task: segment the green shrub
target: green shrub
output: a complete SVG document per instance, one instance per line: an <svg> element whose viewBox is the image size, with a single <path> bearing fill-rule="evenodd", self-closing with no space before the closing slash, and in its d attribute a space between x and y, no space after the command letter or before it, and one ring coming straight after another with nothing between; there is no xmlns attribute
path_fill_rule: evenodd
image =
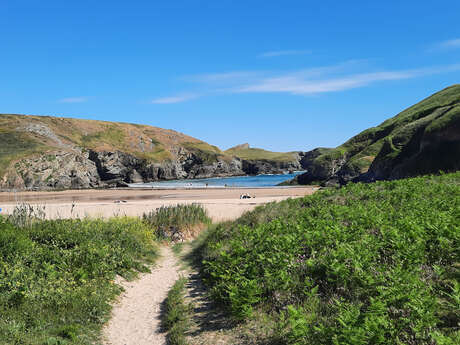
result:
<svg viewBox="0 0 460 345"><path fill-rule="evenodd" d="M460 173L369 184L350 184L343 188L321 191L311 196L266 205L244 215L235 222L224 223L211 229L198 249L203 260L202 271L214 297L229 309L236 318L244 319L252 316L255 307L279 316L278 336L283 344L457 344L460 338L458 327L460 320L460 258L459 254L460 222Z"/></svg>
<svg viewBox="0 0 460 345"><path fill-rule="evenodd" d="M185 236L184 232L194 226L205 224L210 224L211 220L203 206L198 204L180 204L172 206L163 206L148 213L144 213L143 218L144 222L154 229L156 236L161 239L183 240Z"/></svg>
<svg viewBox="0 0 460 345"><path fill-rule="evenodd" d="M110 309L110 303L121 290L113 281L116 274L131 277L138 271L147 271L146 263L152 262L156 255L153 231L139 219L127 218L115 218L108 220L38 220L22 222L27 217L11 218L0 220L0 345L77 344L93 344L99 335L99 329L107 319ZM20 219L16 225L10 221Z"/></svg>

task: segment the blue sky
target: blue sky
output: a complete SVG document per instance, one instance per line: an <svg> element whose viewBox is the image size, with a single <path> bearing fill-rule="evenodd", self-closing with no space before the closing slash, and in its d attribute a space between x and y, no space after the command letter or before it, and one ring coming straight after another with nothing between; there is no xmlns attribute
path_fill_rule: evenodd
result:
<svg viewBox="0 0 460 345"><path fill-rule="evenodd" d="M38 114L147 124L177 130L225 149L247 141L253 146L277 151L308 150L319 146L334 147L365 128L376 125L436 91L460 81L460 1L454 1L227 1L104 1L45 1L1 0L0 8L0 113Z"/></svg>

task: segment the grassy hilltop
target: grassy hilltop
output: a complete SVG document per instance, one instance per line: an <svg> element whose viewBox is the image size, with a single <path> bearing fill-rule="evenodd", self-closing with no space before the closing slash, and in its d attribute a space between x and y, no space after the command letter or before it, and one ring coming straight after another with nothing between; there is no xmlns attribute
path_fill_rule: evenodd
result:
<svg viewBox="0 0 460 345"><path fill-rule="evenodd" d="M300 169L300 155L277 153L257 149L222 151L217 147L179 132L145 125L89 120L44 116L31 116L2 114L0 118L0 188L39 189L95 188L129 183L188 178L203 178L251 174L281 172Z"/></svg>
<svg viewBox="0 0 460 345"><path fill-rule="evenodd" d="M177 157L180 147L196 152L204 157L211 159L225 155L220 149L197 139L175 131L145 125L89 120L44 116L33 116L0 114L0 141L5 144L0 148L0 173L13 161L35 154L40 154L57 150L69 151L76 147L96 151L120 151L154 162L161 162L171 160Z"/></svg>
<svg viewBox="0 0 460 345"><path fill-rule="evenodd" d="M258 148L253 148L249 147L249 144L243 144L230 148L224 152L229 155L238 157L242 159L249 160L261 160L281 162L289 162L295 160L295 156L298 152L273 152Z"/></svg>
<svg viewBox="0 0 460 345"><path fill-rule="evenodd" d="M292 153L281 153L252 148L243 149L236 147L223 152L218 147L176 131L146 125L90 120L45 116L0 114L0 139L3 144L0 148L0 168L4 168L13 160L19 159L35 153L41 153L54 150L69 150L75 147L97 151L120 151L155 162L162 162L176 158L181 148L198 154L205 160L212 161L219 157L225 158L236 157L243 159L256 160L293 161Z"/></svg>
<svg viewBox="0 0 460 345"><path fill-rule="evenodd" d="M460 101L460 84L449 87L427 98L377 126L368 129L353 137L343 144L333 149L323 149L315 154L306 162L307 173L299 177L298 181L305 184L315 182L325 182L329 181L343 183L358 178L362 180L375 180L399 178L429 173L436 173L440 170L449 171L454 171L460 168Z"/></svg>
<svg viewBox="0 0 460 345"><path fill-rule="evenodd" d="M197 250L203 263L201 268L214 299L220 302L237 320L251 320L251 330L261 329L266 331L242 343L299 345L320 344L330 345L341 344L458 344L460 340L460 194L460 172L438 176L429 176L368 184L353 183L339 189L328 189L307 197L268 204L244 215L237 221L217 225L202 238Z"/></svg>

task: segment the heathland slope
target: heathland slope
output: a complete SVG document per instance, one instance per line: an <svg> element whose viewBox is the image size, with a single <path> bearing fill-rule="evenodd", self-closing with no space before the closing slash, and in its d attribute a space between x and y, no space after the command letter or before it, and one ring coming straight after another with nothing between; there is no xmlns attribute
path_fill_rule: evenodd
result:
<svg viewBox="0 0 460 345"><path fill-rule="evenodd" d="M298 182L302 184L316 183L318 182L328 184L344 183L354 180L369 181L400 178L441 171L455 171L460 169L460 84L449 87L427 98L377 126L368 129L353 137L343 144L333 149L317 149L306 153L302 163L308 172L298 177Z"/></svg>
<svg viewBox="0 0 460 345"><path fill-rule="evenodd" d="M460 172L436 176L428 176L389 181L379 181L371 184L351 183L341 188L320 191L310 196L260 206L234 222L222 223L211 229L200 241L197 250L202 262L202 271L211 290L211 295L225 306L235 318L257 320L261 327L253 325L251 329L264 328L264 338L254 343L295 345L320 344L458 344L460 339L458 325L460 321L459 247L460 221Z"/></svg>
<svg viewBox="0 0 460 345"><path fill-rule="evenodd" d="M301 170L302 167L300 162L303 156L303 152L273 152L258 148L253 148L247 143L230 148L224 152L228 155L237 157L242 160L243 166L243 170L249 174L259 174L276 172L290 171Z"/></svg>
<svg viewBox="0 0 460 345"><path fill-rule="evenodd" d="M144 125L44 116L30 116L5 114L0 116L0 187L5 188L49 189L58 188L89 188L130 183L172 179L241 175L252 172L250 166L237 156L222 152L218 147L210 145L205 142L175 131ZM278 165L267 166L265 172L276 172L280 170ZM299 165L299 158L293 157L293 164Z"/></svg>

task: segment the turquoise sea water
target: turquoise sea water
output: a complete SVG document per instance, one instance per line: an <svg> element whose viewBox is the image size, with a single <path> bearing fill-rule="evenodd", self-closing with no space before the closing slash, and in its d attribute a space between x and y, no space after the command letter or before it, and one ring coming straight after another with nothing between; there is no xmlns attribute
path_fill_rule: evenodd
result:
<svg viewBox="0 0 460 345"><path fill-rule="evenodd" d="M131 187L136 187L165 188L202 188L206 187L211 188L239 187L250 187L255 188L268 187L272 187L276 186L280 183L290 179L303 172L296 172L292 174L272 175L242 176L217 178L201 179L177 180L166 181L147 183L130 184Z"/></svg>

